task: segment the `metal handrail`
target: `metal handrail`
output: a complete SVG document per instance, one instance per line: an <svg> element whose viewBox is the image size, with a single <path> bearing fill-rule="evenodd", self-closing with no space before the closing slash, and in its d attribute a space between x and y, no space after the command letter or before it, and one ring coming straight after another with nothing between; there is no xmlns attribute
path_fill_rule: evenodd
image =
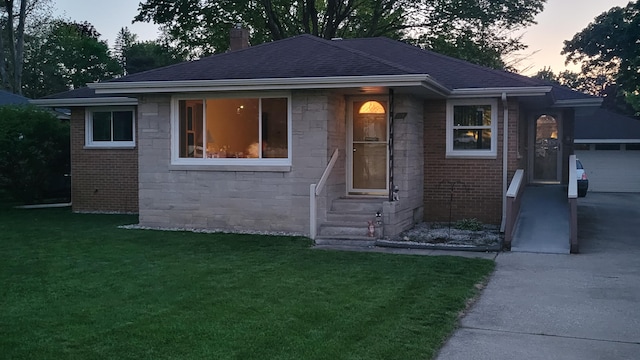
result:
<svg viewBox="0 0 640 360"><path fill-rule="evenodd" d="M317 184L311 184L310 187L310 238L315 240L317 233L317 204L316 197L320 194L323 189L330 174L337 160L340 151L336 148L333 153L331 158L320 179Z"/></svg>

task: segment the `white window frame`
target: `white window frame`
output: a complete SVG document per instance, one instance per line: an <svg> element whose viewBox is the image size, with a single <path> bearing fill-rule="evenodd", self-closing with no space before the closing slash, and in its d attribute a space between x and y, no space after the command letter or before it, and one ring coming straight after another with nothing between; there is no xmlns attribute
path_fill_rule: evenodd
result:
<svg viewBox="0 0 640 360"><path fill-rule="evenodd" d="M202 170L219 170L240 171L244 170L261 171L289 171L292 163L292 149L293 145L292 128L292 103L291 94L287 92L268 93L260 92L257 93L252 92L248 93L218 94L182 94L173 96L171 102L171 164L175 170L187 169ZM179 135L180 131L179 116L179 101L184 100L203 100L203 133L206 133L206 103L207 99L224 99L227 98L243 98L252 99L287 98L287 142L288 151L287 158L245 158L241 159L231 158L181 158L179 155ZM259 125L262 132L262 121ZM262 106L261 100L258 106Z"/></svg>
<svg viewBox="0 0 640 360"><path fill-rule="evenodd" d="M136 145L136 112L135 107L128 106L126 107L93 107L85 109L85 148L134 148ZM119 112L122 111L130 111L132 114L132 141L93 141L93 114L96 112ZM111 138L113 139L113 124L111 126L112 132Z"/></svg>
<svg viewBox="0 0 640 360"><path fill-rule="evenodd" d="M448 100L446 107L446 158L481 158L494 159L497 157L498 119L498 103L497 99L483 98L476 98L472 99L462 99ZM477 126L454 126L454 106L491 106L491 123L490 127L485 127L491 130L491 144L490 149L462 149L454 150L454 130L459 129L475 129L484 128Z"/></svg>

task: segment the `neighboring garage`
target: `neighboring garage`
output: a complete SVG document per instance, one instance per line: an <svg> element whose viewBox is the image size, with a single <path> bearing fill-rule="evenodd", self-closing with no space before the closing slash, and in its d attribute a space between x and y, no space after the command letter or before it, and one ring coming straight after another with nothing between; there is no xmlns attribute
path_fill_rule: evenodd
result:
<svg viewBox="0 0 640 360"><path fill-rule="evenodd" d="M589 181L589 191L600 192L640 192L640 120L602 109L587 116L577 116L575 123L575 153L584 165Z"/></svg>

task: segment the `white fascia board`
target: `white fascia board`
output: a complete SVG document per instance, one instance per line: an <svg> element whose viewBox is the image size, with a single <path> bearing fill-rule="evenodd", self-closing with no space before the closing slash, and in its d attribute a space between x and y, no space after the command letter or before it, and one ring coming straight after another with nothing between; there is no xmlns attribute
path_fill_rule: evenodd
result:
<svg viewBox="0 0 640 360"><path fill-rule="evenodd" d="M137 98L121 97L98 97L96 98L75 98L53 99L40 99L30 100L30 103L38 106L51 107L68 107L91 106L134 106L139 104Z"/></svg>
<svg viewBox="0 0 640 360"><path fill-rule="evenodd" d="M500 97L504 94L510 97L513 96L525 97L534 96L543 96L551 92L552 88L551 86L535 86L533 87L521 87L475 88L462 88L456 89L451 92L450 98L464 98L487 97Z"/></svg>
<svg viewBox="0 0 640 360"><path fill-rule="evenodd" d="M445 94L451 92L447 88L435 81L428 74L410 74L406 75L386 75L364 76L330 77L288 78L242 79L208 80L174 81L117 82L93 83L87 85L95 90L97 94L130 94L153 93L200 92L223 91L255 91L278 90L315 89L328 89L378 86L383 87L397 87L420 86Z"/></svg>
<svg viewBox="0 0 640 360"><path fill-rule="evenodd" d="M600 107L603 101L603 98L591 98L589 99L579 99L561 100L557 100L553 106L555 108L559 108L570 107L574 108L579 107Z"/></svg>
<svg viewBox="0 0 640 360"><path fill-rule="evenodd" d="M633 144L640 143L640 139L574 139L574 143L579 144L592 144L590 143L599 144L607 144L628 143Z"/></svg>

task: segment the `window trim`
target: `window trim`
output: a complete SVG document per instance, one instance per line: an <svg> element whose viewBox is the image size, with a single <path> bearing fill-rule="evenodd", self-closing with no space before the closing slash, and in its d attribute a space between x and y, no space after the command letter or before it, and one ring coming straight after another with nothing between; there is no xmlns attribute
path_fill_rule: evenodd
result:
<svg viewBox="0 0 640 360"><path fill-rule="evenodd" d="M85 108L85 148L91 148L95 149L104 148L121 148L128 149L135 148L136 144L136 108L133 106L110 106L108 107L91 107ZM122 111L130 111L132 114L132 141L93 141L93 114L96 112L119 112ZM112 124L111 128L112 132L111 137L113 140L113 116L112 119Z"/></svg>
<svg viewBox="0 0 640 360"><path fill-rule="evenodd" d="M497 158L498 119L498 103L497 99L489 98L476 98L472 99L462 99L448 100L446 106L446 158L478 158L493 159ZM453 134L456 128L454 125L454 106L468 106L470 105L477 106L491 106L491 147L487 150L455 150L453 147L454 143Z"/></svg>
<svg viewBox="0 0 640 360"><path fill-rule="evenodd" d="M251 92L245 93L237 92L239 93L215 94L206 93L195 96L188 94L181 94L172 96L171 103L171 168L178 170L183 169L204 170L208 168L217 168L211 170L228 171L268 171L271 169L290 169L292 164L292 148L293 144L292 127L292 100L290 92ZM179 101L184 100L203 100L204 125L202 131L206 131L206 103L207 99L228 99L230 98L253 98L257 99L280 98L287 98L287 129L288 153L287 158L246 158L242 159L228 158L181 158L179 155L180 148L179 143L180 124L179 123ZM263 125L260 123L260 130Z"/></svg>

